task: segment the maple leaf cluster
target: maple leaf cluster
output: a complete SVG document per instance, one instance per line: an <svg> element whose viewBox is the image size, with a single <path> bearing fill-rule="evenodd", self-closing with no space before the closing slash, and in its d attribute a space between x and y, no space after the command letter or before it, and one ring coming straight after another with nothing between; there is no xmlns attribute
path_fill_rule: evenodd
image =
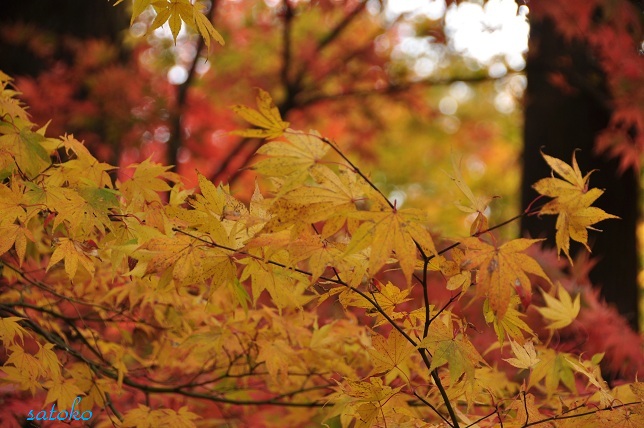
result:
<svg viewBox="0 0 644 428"><path fill-rule="evenodd" d="M589 252L591 248L587 246L588 236L587 229L592 229L592 225L603 220L617 217L591 205L603 194L603 190L595 188L588 189L589 173L583 177L573 153L572 167L560 160L544 154L544 158L548 164L562 179L553 177L541 179L533 185L534 189L542 195L554 198L540 209L540 214L550 215L554 214L558 215L556 223L556 244L559 251L563 251L572 264L570 253L570 239L582 243Z"/></svg>
<svg viewBox="0 0 644 428"><path fill-rule="evenodd" d="M141 0L134 0L132 8L131 24L147 9L151 6L154 8L156 15L148 31L151 32L168 22L175 44L183 24L195 28L203 39L209 49L211 41L214 40L223 46L225 41L219 32L215 29L210 20L204 14L205 2L192 2L189 0L169 0L163 1ZM114 5L119 4L125 0L117 0Z"/></svg>
<svg viewBox="0 0 644 428"><path fill-rule="evenodd" d="M431 424L523 426L562 418L583 424L594 416L613 423L641 419L642 397L641 383L610 389L598 370L601 354L587 358L549 346L554 333L575 323L581 300L552 282L527 250L539 240L517 239L499 244L484 214L491 198L474 196L455 165L456 184L472 204L464 209L479 216L467 237L450 244L436 239L430 219L422 209L402 209L388 200L336 143L314 131L294 131L282 120L268 93L260 90L256 109L240 105L234 108L256 128L239 134L271 139L259 149L253 168L269 186L262 191L258 183L248 205L236 199L225 185L216 186L200 173L197 188L189 190L169 168L147 160L124 169L116 181L110 174L115 168L98 160L72 135L53 138L30 121L7 75L0 73L0 254L3 265L0 300L0 339L4 356L0 376L11 397L20 397L38 409L51 404L63 409L82 396L81 410L94 409L97 426L213 426L232 419L263 426L302 425L313 421L341 426L414 426ZM572 166L544 155L545 160L564 180L549 178L535 185L554 200L541 207L541 214L567 215L556 232L564 253L565 236L586 243L585 228L610 216L604 212L587 220L598 191L587 189L588 176L582 177L574 160ZM541 278L544 306L536 307L552 336L539 337L524 316L537 279ZM501 372L476 345L472 331L490 330L509 368ZM454 310L456 302L478 308L483 324ZM436 286L450 293L449 301L434 305L428 296ZM1 417L14 427L21 418L13 404Z"/></svg>

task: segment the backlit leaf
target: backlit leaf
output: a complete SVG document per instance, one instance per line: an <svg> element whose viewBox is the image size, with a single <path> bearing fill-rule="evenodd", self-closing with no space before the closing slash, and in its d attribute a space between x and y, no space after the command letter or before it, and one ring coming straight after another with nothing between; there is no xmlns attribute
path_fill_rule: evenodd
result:
<svg viewBox="0 0 644 428"><path fill-rule="evenodd" d="M509 358L504 360L513 366L519 368L525 369L529 369L536 365L540 360L537 356L534 346L533 341L527 341L522 345L510 340L512 351L516 358Z"/></svg>
<svg viewBox="0 0 644 428"><path fill-rule="evenodd" d="M261 147L256 153L268 156L253 165L253 170L260 174L270 177L280 177L280 193L284 193L304 183L318 166L318 164L329 150L329 146L319 139L319 135L313 131L306 133L293 131L285 135L286 141L271 141Z"/></svg>
<svg viewBox="0 0 644 428"><path fill-rule="evenodd" d="M382 211L357 211L350 216L363 221L352 237L351 241L346 250L347 254L359 251L370 246L369 265L369 272L373 277L387 262L394 252L409 285L411 277L416 265L417 253L416 241L425 242L431 255L436 253L432 238L425 228L426 218L420 210L407 209L386 208Z"/></svg>
<svg viewBox="0 0 644 428"><path fill-rule="evenodd" d="M79 264L84 267L87 272L91 275L93 275L95 270L94 262L90 257L83 249L80 243L67 238L59 238L55 249L50 259L47 269L48 271L57 263L62 260L64 261L64 268L66 273L71 280L75 278Z"/></svg>
<svg viewBox="0 0 644 428"><path fill-rule="evenodd" d="M580 310L580 295L578 294L573 301L570 295L561 284L556 283L555 288L557 292L558 298L554 297L542 290L542 294L546 303L546 307L538 307L536 308L549 323L547 327L552 330L564 328L572 323L576 318Z"/></svg>
<svg viewBox="0 0 644 428"><path fill-rule="evenodd" d="M484 303L483 311L486 322L492 323L497 336L498 342L502 345L507 335L511 339L521 344L525 341L524 336L524 332L528 334L533 334L531 329L522 318L526 316L515 309L519 306L519 298L515 295L510 299L510 304L503 317L499 319L491 309L487 299Z"/></svg>
<svg viewBox="0 0 644 428"><path fill-rule="evenodd" d="M558 250L566 255L572 265L572 260L570 256L570 239L582 243L589 251L587 229L593 229L592 225L606 219L619 218L598 208L589 206L604 192L596 188L588 189L588 182L590 173L583 177L573 153L572 167L560 160L541 153L548 164L564 180L552 177L540 180L532 186L540 194L554 198L540 209L540 214L558 214L556 225L556 242Z"/></svg>
<svg viewBox="0 0 644 428"><path fill-rule="evenodd" d="M15 317L0 317L0 339L5 347L7 347L16 343L16 336L23 342L25 334L30 335L28 331L26 331L18 322L23 318Z"/></svg>
<svg viewBox="0 0 644 428"><path fill-rule="evenodd" d="M398 331L393 330L386 339L380 335L375 335L372 339L373 349L369 350L369 354L374 362L373 374L388 372L394 369L398 369L404 373L408 373L408 368L404 367L405 360L416 350Z"/></svg>
<svg viewBox="0 0 644 428"><path fill-rule="evenodd" d="M465 256L467 269L477 269L477 294L484 296L489 300L490 307L499 319L503 318L510 305L510 301L516 290L522 289L525 294L531 294L532 288L527 273L533 274L550 281L541 267L534 259L523 253L528 247L542 240L536 239L516 239L508 242L498 247L488 244L477 238L467 238L462 244L467 248Z"/></svg>
<svg viewBox="0 0 644 428"><path fill-rule="evenodd" d="M231 108L245 120L260 129L241 130L231 132L234 134L249 137L272 139L281 136L288 127L289 123L282 120L280 113L268 92L258 88L257 103L257 110L241 105L236 105Z"/></svg>

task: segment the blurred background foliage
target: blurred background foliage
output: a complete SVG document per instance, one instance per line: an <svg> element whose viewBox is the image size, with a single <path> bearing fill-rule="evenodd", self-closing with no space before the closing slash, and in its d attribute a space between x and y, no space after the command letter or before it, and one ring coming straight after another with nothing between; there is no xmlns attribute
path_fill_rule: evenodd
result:
<svg viewBox="0 0 644 428"><path fill-rule="evenodd" d="M439 231L449 236L464 236L469 231L468 218L453 205L461 197L449 177L453 175L451 158L455 156L475 193L500 197L492 206L492 223L517 215L522 121L521 98L527 82L521 72L526 62L521 58L527 48L527 7L520 12L513 1L493 1L484 6L472 3L447 6L442 2L345 2L293 3L289 12L283 2L223 2L217 5L214 21L228 43L197 63L196 72L201 78L192 82L190 103L198 104L209 111L186 106L188 131L192 134L179 149L178 164L189 176L193 165L216 180L233 181L233 188L238 194L248 192L251 172L237 176L235 167L247 166L250 149L238 149L238 157L221 159L225 152L231 153L241 145L221 132L241 126L227 108L238 102L252 104L253 86L270 91L284 115L296 127L316 129L350 149L383 189L400 204L428 209ZM196 36L182 33L175 48L166 29L147 38L150 47L140 55L145 65L180 85L192 67ZM143 43L135 36L145 34L145 25L154 17L150 13L129 32L133 43ZM481 19L489 26L474 27L468 35L458 26ZM518 234L518 224L503 230L509 237ZM498 42L501 37L512 38L512 44ZM285 40L289 40L290 54L285 55ZM287 19L290 35L283 34ZM200 138L191 138L195 131L200 133ZM243 144L256 148L254 141ZM506 25L504 35L496 34ZM477 41L477 36L493 36ZM217 146L215 153L207 143Z"/></svg>

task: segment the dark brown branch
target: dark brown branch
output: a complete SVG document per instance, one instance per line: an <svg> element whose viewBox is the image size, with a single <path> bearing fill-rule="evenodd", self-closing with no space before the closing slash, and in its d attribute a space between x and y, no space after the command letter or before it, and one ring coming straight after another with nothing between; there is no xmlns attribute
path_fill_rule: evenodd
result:
<svg viewBox="0 0 644 428"><path fill-rule="evenodd" d="M292 42L291 35L292 20L294 15L292 6L289 0L284 0L283 26L282 39L282 61L281 76L282 84L287 91L287 99L291 90L291 82L289 78L289 70L291 66L291 49L292 51L291 42Z"/></svg>
<svg viewBox="0 0 644 428"><path fill-rule="evenodd" d="M423 264L423 278L421 284L422 284L424 304L425 308L425 320L423 332L423 340L428 334L429 328L431 323L430 316L430 312L429 293L427 279L428 266L429 262L429 258L425 258Z"/></svg>
<svg viewBox="0 0 644 428"><path fill-rule="evenodd" d="M392 327L396 330L411 344L415 347L418 347L418 343L410 336L381 308L376 299L373 299L364 292L354 287L339 279L320 276L319 279L344 286L359 295L371 304L387 321ZM313 276L313 273L294 267L289 267L281 263L270 260L265 261L258 257L251 254L209 241L177 228L173 228L173 230L193 238L207 245L223 249L257 259L273 265L297 272L309 276ZM458 420L449 398L436 369L431 372L431 376L435 383L444 401L444 403L453 422L452 427L459 428ZM426 348L418 348L418 352L427 368L431 368L431 362Z"/></svg>
<svg viewBox="0 0 644 428"><path fill-rule="evenodd" d="M2 267L3 266L10 269L17 274L22 278L28 283L36 287L61 299L63 299L69 302L107 311L113 311L113 308L82 300L76 298L63 295L57 292L50 287L46 284L40 281L35 280L29 277L25 272L18 268L10 264L6 263L2 263ZM118 312L122 314L124 313Z"/></svg>
<svg viewBox="0 0 644 428"><path fill-rule="evenodd" d="M520 219L526 216L534 215L539 213L542 206L538 206L537 208L527 211L527 210L504 221L472 235L470 236L474 237L478 237L484 234L492 231L508 224L512 222ZM438 251L437 250L437 255L441 255L461 245L461 242L456 242ZM431 261L435 256L433 255L428 257Z"/></svg>
<svg viewBox="0 0 644 428"><path fill-rule="evenodd" d="M279 401L284 397L294 396L300 393L315 389L328 388L328 385L315 386L278 395L274 398L263 400L235 400L203 393L199 393L184 389L193 386L169 387L158 387L150 385L141 384L127 375L123 377L123 384L139 390L146 393L174 393L189 397L197 398L220 403L236 405L276 405L292 407L322 407L326 403L312 402L298 403L283 401ZM25 314L14 310L10 308L4 308L6 312L18 317L23 318L20 322L47 341L76 359L88 365L97 375L101 374L113 380L118 380L119 377L117 369L107 364L101 364L94 361L83 355L78 351L70 347L58 336L51 333L43 328Z"/></svg>
<svg viewBox="0 0 644 428"><path fill-rule="evenodd" d="M496 408L491 412L488 414L483 416L471 423L465 427L463 428L469 428L475 426L480 422L490 417L495 414L500 418L499 411L498 407L494 407Z"/></svg>
<svg viewBox="0 0 644 428"><path fill-rule="evenodd" d="M426 400L419 394L415 391L413 391L414 396L415 396L425 405L430 408L443 419L443 421L447 423L449 426L453 426L451 422L438 411L438 409Z"/></svg>
<svg viewBox="0 0 644 428"><path fill-rule="evenodd" d="M523 427L528 427L548 422L567 419L571 419L579 417L592 415L597 413L601 411L613 411L620 408L631 406L641 405L642 404L639 400L638 402L631 402L617 405L613 405L607 408L598 408L587 412L561 416L554 416L546 418L536 421L525 424Z"/></svg>

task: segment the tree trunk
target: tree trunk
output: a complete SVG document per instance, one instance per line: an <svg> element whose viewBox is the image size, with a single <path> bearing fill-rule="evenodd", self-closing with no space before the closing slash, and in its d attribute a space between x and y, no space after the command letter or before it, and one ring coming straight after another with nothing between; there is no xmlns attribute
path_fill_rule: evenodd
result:
<svg viewBox="0 0 644 428"><path fill-rule="evenodd" d="M631 169L621 174L618 171L618 160L597 155L594 151L594 143L599 132L605 128L610 117L610 96L606 88L604 76L587 47L582 42L568 42L558 34L551 20L538 18L531 21L530 46L527 63L528 88L526 92L522 192L522 206L526 208L537 195L530 186L539 179L550 175L550 169L540 156L540 151L570 163L572 152L578 149L576 156L582 171L598 170L591 175L590 186L606 190L595 204L609 213L619 216L622 220L608 220L597 225L603 232L590 232L590 244L593 256L598 262L589 275L594 285L601 287L602 294L608 302L614 304L634 329L638 329L638 288L637 281L638 263L636 227L638 217L639 185L638 177ZM521 225L522 232L533 237L547 237L546 245L554 246L554 216L524 218ZM553 73L561 73L569 87L553 83ZM580 244L571 246L572 253L580 250Z"/></svg>
<svg viewBox="0 0 644 428"><path fill-rule="evenodd" d="M92 38L102 38L119 45L122 32L128 28L128 19L125 5L116 6L105 0L61 0L51 1L31 0L10 1L2 5L2 14L0 14L0 23L3 27L7 25L24 24L35 27L46 41L51 34L57 41L61 36L70 36L81 39ZM0 68L9 75L26 75L35 76L51 65L43 62L27 45L28 40L7 40L7 32L0 34L0 54L3 59ZM64 60L68 60L64 51L58 48L53 57ZM122 49L121 54L126 54Z"/></svg>
<svg viewBox="0 0 644 428"><path fill-rule="evenodd" d="M79 56L76 50L79 42L91 40L102 40L113 46L118 55L109 64L124 65L130 58L130 50L123 45L121 38L128 27L127 7L123 5L116 6L105 0L61 0L51 1L31 0L10 1L3 5L0 17L0 44L0 69L18 81L19 77L28 77L37 82L39 77L63 64L66 68L71 69L78 63ZM122 123L115 125L104 115L95 118L87 119L90 124L86 123L75 127L69 117L65 126L65 132L73 133L82 140L90 134L90 139L84 142L100 159L114 165L118 164L121 148L120 144ZM46 121L59 112L56 106L82 103L91 98L88 87L79 82L72 93L61 91L56 92L57 87L55 82L51 91L39 89L38 96L47 97L54 93L61 96L49 111L40 110L40 114L47 113L44 118L37 115L32 119ZM49 127L50 132L61 125L60 121Z"/></svg>

